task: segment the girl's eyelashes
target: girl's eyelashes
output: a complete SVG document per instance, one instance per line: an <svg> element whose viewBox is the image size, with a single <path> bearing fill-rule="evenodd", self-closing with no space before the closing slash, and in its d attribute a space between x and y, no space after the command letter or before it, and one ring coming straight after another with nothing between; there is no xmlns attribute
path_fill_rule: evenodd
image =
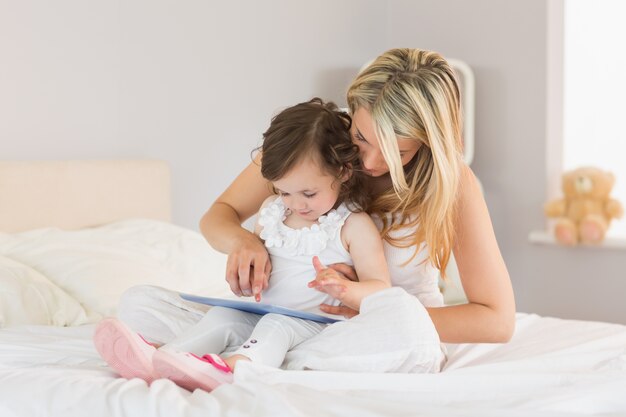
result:
<svg viewBox="0 0 626 417"><path fill-rule="evenodd" d="M308 198L312 198L315 197L317 193L303 193L304 197ZM290 194L282 191L279 191L278 194L283 197L287 197L291 195Z"/></svg>

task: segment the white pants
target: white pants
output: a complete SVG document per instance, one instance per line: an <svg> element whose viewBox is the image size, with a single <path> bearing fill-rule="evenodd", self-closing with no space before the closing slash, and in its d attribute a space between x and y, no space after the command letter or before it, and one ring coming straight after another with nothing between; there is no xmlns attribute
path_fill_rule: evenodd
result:
<svg viewBox="0 0 626 417"><path fill-rule="evenodd" d="M190 326L174 339L163 346L165 348L172 348L179 351L192 352L200 356L207 353L225 354L226 357L239 354L247 357L252 361L275 367L280 367L284 360L287 352L303 341L317 335L326 325L321 323L275 314L258 315L224 307L212 307L197 323Z"/></svg>
<svg viewBox="0 0 626 417"><path fill-rule="evenodd" d="M445 359L437 332L426 310L416 297L410 295L400 288L394 287L368 296L362 301L360 314L351 319L322 327L321 332L310 338L312 329L289 330L295 338L288 344L300 340L288 351L282 366L286 369L307 369L331 371L364 372L439 372ZM193 337L194 328L206 315L208 307L181 299L176 292L153 286L137 286L126 291L122 297L118 311L119 318L149 341L200 354L218 351L221 345L226 352L232 352L239 344L251 340L249 330L254 325L244 324L241 328L223 329L211 329L212 318L200 326L209 334L221 334L217 348L212 351L213 346L206 345L202 336ZM259 358L266 358L264 349L259 349ZM284 341L291 336L281 335ZM306 323L317 323L301 320Z"/></svg>

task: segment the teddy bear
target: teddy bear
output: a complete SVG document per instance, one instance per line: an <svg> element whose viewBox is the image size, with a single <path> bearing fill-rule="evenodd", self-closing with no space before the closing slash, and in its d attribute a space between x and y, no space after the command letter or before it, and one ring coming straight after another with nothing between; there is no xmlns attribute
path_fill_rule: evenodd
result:
<svg viewBox="0 0 626 417"><path fill-rule="evenodd" d="M547 202L544 208L545 215L555 219L554 234L557 242L564 245L572 246L578 243L595 244L602 242L612 219L619 218L623 215L623 207L620 202L609 197L611 191L614 184L615 179L612 173L593 167L582 167L570 171L564 172L562 176L562 189L564 198Z"/></svg>

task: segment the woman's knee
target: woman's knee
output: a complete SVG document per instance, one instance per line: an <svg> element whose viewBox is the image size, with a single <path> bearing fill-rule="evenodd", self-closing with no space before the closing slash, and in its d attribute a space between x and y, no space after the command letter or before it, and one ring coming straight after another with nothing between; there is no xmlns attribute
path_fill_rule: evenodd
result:
<svg viewBox="0 0 626 417"><path fill-rule="evenodd" d="M440 344L439 338L429 313L420 301L414 296L409 294L401 288L394 287L374 294L365 299L362 304L361 313L362 319L367 323L382 323L387 330L396 329L408 345Z"/></svg>
<svg viewBox="0 0 626 417"><path fill-rule="evenodd" d="M119 300L118 309L122 310L132 306L138 306L144 304L148 302L152 303L154 299L155 289L158 289L159 287L148 285L138 285L129 288L122 293Z"/></svg>
<svg viewBox="0 0 626 417"><path fill-rule="evenodd" d="M117 316L124 322L133 322L137 315L144 315L148 312L162 310L168 304L166 300L171 291L165 289L160 287L149 285L137 285L129 288L121 295L117 310Z"/></svg>
<svg viewBox="0 0 626 417"><path fill-rule="evenodd" d="M421 316L428 313L425 308L416 297L408 293L403 289L399 287L393 287L375 293L367 297L362 301L360 314L365 314L372 313L377 314L383 311L390 310L399 315L417 315Z"/></svg>

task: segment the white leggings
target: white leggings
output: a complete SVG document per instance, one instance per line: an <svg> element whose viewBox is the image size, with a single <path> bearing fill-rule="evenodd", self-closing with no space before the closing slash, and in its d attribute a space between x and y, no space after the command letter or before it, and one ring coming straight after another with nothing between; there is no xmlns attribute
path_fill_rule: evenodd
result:
<svg viewBox="0 0 626 417"><path fill-rule="evenodd" d="M283 362L287 352L303 341L318 334L326 325L315 322L277 314L258 315L224 307L212 307L197 323L192 325L171 341L162 347L167 348L172 348L179 351L192 352L200 356L207 353L225 354L226 357L238 354L246 356L252 361L275 367L279 367Z"/></svg>
<svg viewBox="0 0 626 417"><path fill-rule="evenodd" d="M237 352L265 363L279 365L286 348L287 352L282 367L286 369L305 369L356 372L438 372L446 359L438 335L426 310L417 298L396 287L370 295L362 301L360 314L349 320L328 325L268 314L268 326L259 328L261 336L251 336L251 330L261 318L246 314L246 318L240 317L236 326L227 316L223 322L229 325L218 324L218 318L206 313L210 307L181 299L176 292L153 286L137 286L128 290L123 294L118 311L119 318L149 341L198 354L223 352L230 353ZM273 355L271 350L275 348L276 343L262 343L271 332L271 338L279 340L280 354ZM218 314L240 315L236 310ZM243 348L243 344L260 348ZM248 344L252 339L257 340L256 344Z"/></svg>

